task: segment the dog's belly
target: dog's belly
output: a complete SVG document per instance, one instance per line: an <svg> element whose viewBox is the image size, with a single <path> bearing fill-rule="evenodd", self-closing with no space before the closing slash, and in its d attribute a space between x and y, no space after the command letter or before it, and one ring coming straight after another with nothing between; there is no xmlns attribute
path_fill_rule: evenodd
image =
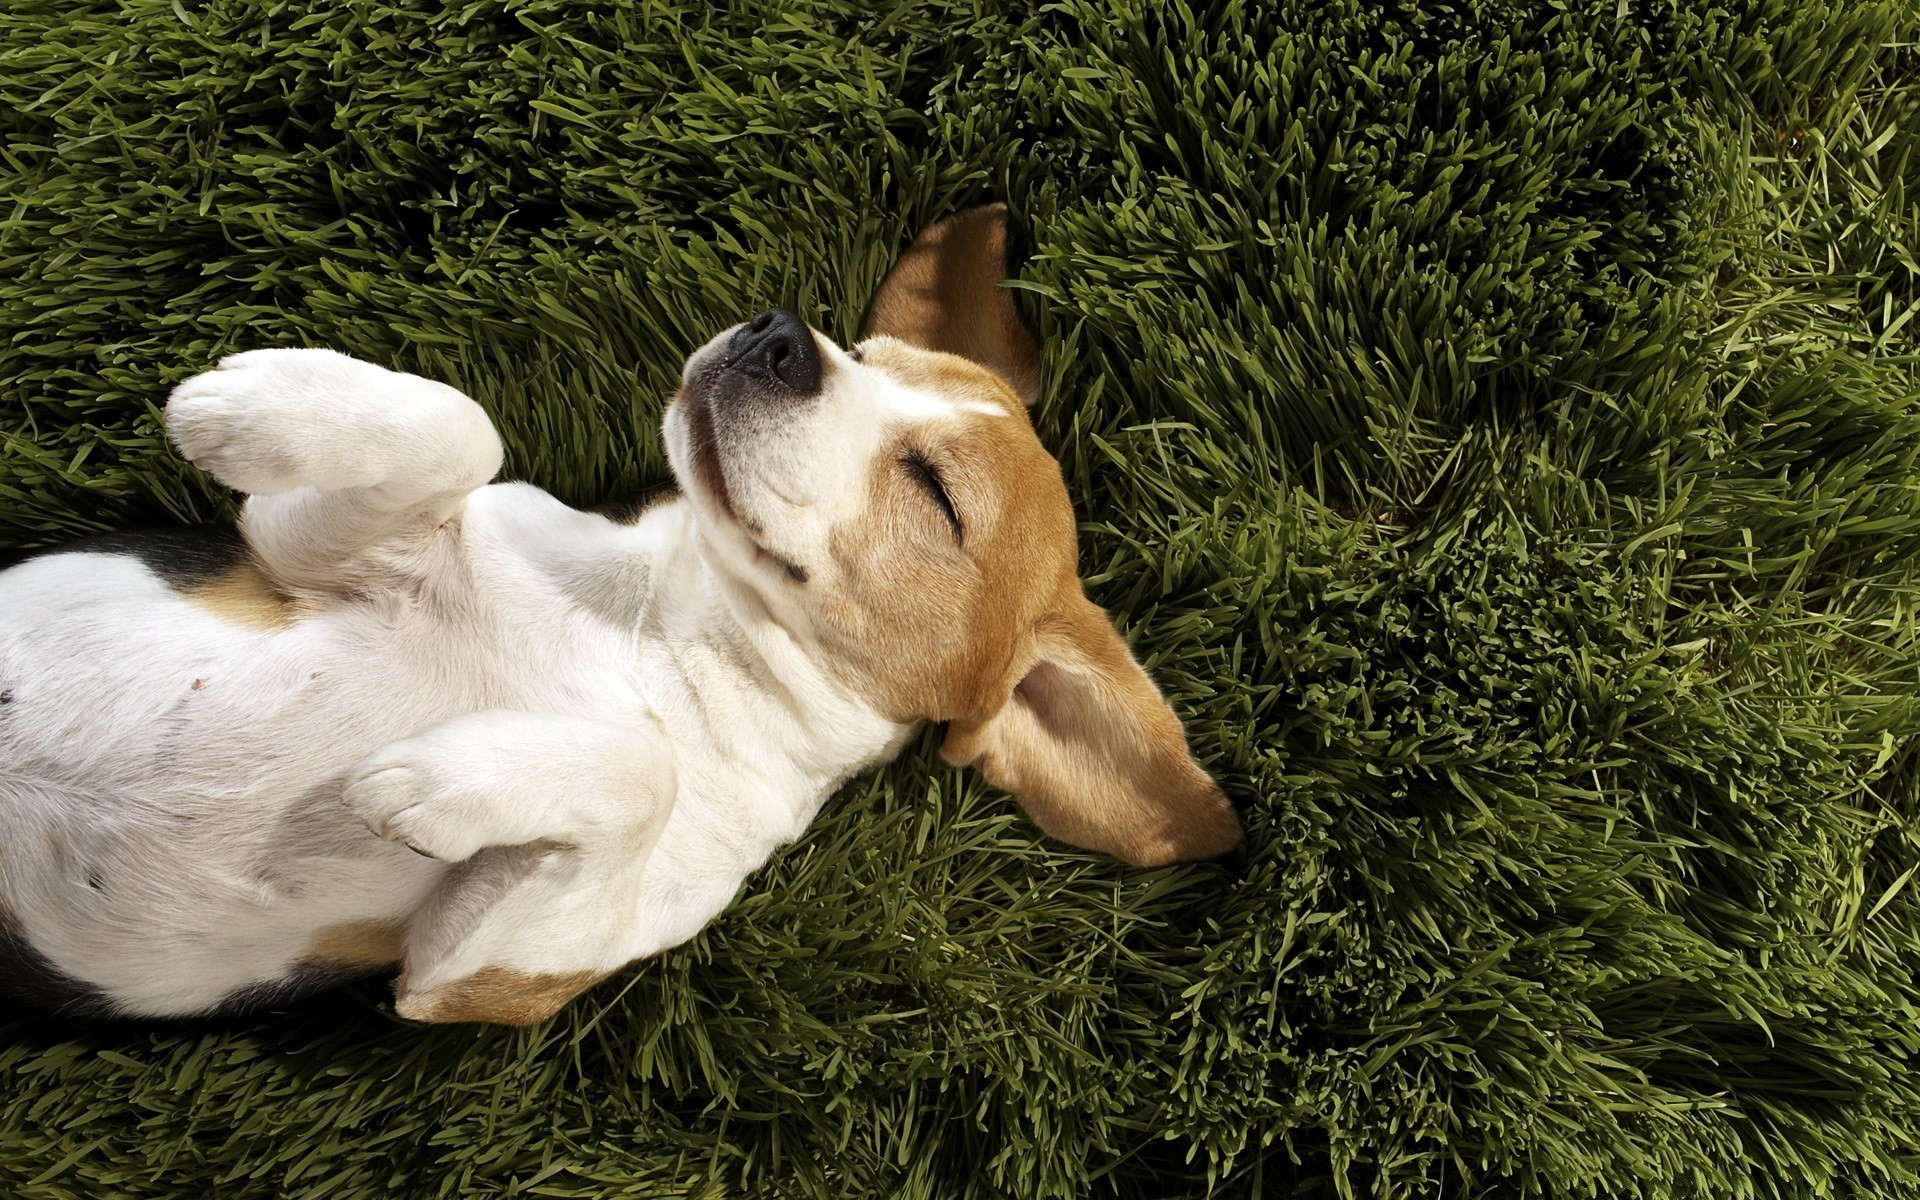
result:
<svg viewBox="0 0 1920 1200"><path fill-rule="evenodd" d="M203 553L172 540L73 548L0 570L0 992L74 1011L185 1016L272 1003L400 959L402 936L453 868L373 835L340 801L343 778L370 753L460 714L503 708L660 724L675 732L676 800L646 864L627 933L633 958L680 944L720 912L775 846L798 835L839 777L799 773L764 732L791 716L719 649L698 641L704 609L637 609L651 570L677 546L672 530L636 525L612 543L604 520L576 513L523 485L495 485L470 497L458 540L433 551L431 595L396 582L359 598L291 610L254 576L237 539ZM875 721L871 761L892 757L910 730Z"/></svg>
<svg viewBox="0 0 1920 1200"><path fill-rule="evenodd" d="M388 615L365 606L277 616L238 592L212 598L123 554L68 553L39 558L0 573L0 957L42 976L27 990L72 1007L183 1015L270 997L259 985L290 978L312 984L398 957L398 922L430 892L446 868L372 836L339 802L339 781L354 763L379 746L471 705Z"/></svg>

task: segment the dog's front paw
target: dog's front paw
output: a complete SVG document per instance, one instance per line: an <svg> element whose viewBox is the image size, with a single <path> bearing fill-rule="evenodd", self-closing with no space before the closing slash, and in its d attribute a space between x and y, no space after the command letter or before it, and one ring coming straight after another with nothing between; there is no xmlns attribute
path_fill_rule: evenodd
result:
<svg viewBox="0 0 1920 1200"><path fill-rule="evenodd" d="M418 377L402 374L327 349L274 349L235 354L222 360L218 367L179 384L168 400L165 419L170 436L187 459L229 486L251 494L273 494L304 486L332 489L378 484L391 473L387 451L429 407L467 402L452 389Z"/></svg>
<svg viewBox="0 0 1920 1200"><path fill-rule="evenodd" d="M456 781L416 745L403 740L375 753L353 769L342 786L342 799L347 808L382 839L402 843L423 856L450 862L463 861L496 840L483 817L460 793Z"/></svg>

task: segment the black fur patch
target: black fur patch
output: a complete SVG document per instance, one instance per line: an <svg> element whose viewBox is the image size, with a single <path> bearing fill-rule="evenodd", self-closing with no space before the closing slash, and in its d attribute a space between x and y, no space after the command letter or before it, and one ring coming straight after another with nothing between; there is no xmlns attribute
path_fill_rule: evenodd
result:
<svg viewBox="0 0 1920 1200"><path fill-rule="evenodd" d="M135 558L176 591L219 578L246 562L250 553L237 529L230 526L187 526L103 534L35 550L0 552L0 570L31 559L54 555L82 553L115 555Z"/></svg>
<svg viewBox="0 0 1920 1200"><path fill-rule="evenodd" d="M297 965L281 978L244 985L227 994L208 1015L224 1017L246 1016L284 1007L311 996L363 978L392 970L388 967L335 963L304 963Z"/></svg>
<svg viewBox="0 0 1920 1200"><path fill-rule="evenodd" d="M604 517L617 524L632 524L643 514L655 505L677 497L678 489L671 483L659 485L631 498L597 505L588 510Z"/></svg>
<svg viewBox="0 0 1920 1200"><path fill-rule="evenodd" d="M27 1006L70 1017L98 1018L112 1015L113 1006L99 990L62 972L31 944L9 915L0 910L0 995Z"/></svg>
<svg viewBox="0 0 1920 1200"><path fill-rule="evenodd" d="M6 914L0 911L0 999L65 1018L89 1021L139 1019L122 1012L101 990L65 974L35 948ZM186 1019L199 1020L248 1016L283 1007L363 978L390 972L394 968L341 963L311 963L297 965L281 978L245 985L232 991L206 1011Z"/></svg>

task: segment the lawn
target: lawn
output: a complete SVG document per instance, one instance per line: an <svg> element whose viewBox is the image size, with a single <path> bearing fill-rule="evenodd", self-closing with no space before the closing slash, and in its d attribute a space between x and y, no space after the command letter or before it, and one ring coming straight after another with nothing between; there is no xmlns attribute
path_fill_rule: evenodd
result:
<svg viewBox="0 0 1920 1200"><path fill-rule="evenodd" d="M1044 347L1048 388L1035 417L1082 514L1082 570L1188 723L1195 751L1246 813L1247 848L1224 862L1142 871L1043 839L1006 796L939 762L932 733L890 769L855 782L693 943L624 973L534 1030L407 1025L376 981L239 1024L87 1027L0 1012L0 1197L129 1197L1615 1197L1920 1196L1920 127L1920 18L1910 4L1687 0L890 3L855 0L264 4L227 0L10 0L0 30L0 546L231 515L234 501L170 452L157 418L168 387L233 349L324 344L458 384L492 412L509 446L507 473L589 505L664 481L657 422L685 354L721 328L776 303L844 341L899 248L931 220L987 198L1011 203L1021 304Z"/></svg>

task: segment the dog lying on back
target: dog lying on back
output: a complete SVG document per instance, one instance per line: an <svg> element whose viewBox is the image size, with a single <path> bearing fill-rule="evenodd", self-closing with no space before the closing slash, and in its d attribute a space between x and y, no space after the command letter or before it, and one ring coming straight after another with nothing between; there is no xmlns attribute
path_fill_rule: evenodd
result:
<svg viewBox="0 0 1920 1200"><path fill-rule="evenodd" d="M0 573L0 991L67 1012L156 1017L228 1013L266 1006L398 964L397 1012L420 1021L534 1023L627 964L685 941L721 911L776 847L798 837L841 781L895 757L926 721L948 723L942 756L977 767L1051 835L1143 865L1214 856L1239 842L1238 818L1190 753L1177 720L1077 577L1075 521L1060 472L1029 424L1039 359L1003 288L1004 210L964 212L924 233L887 277L857 345L845 351L778 309L722 333L691 356L663 424L679 495L623 521L571 509L527 484L491 484L502 446L483 410L453 388L321 350L263 350L233 356L176 389L165 410L171 437L191 462L247 495L237 536L186 532L98 539L40 553Z"/></svg>

